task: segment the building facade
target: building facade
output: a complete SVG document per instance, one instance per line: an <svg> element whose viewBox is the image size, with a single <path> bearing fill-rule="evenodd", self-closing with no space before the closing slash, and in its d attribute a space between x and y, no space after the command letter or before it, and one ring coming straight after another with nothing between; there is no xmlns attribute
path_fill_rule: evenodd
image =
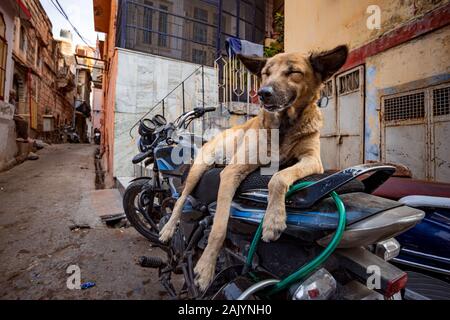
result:
<svg viewBox="0 0 450 320"><path fill-rule="evenodd" d="M30 20L15 17L15 34L13 52L14 68L13 89L17 98L17 105L16 114L26 120L29 126L29 136L46 138L48 132L52 132L63 125L71 124L73 111L73 96L70 90L58 90L58 80L67 78L68 74L58 69L58 46L52 35L52 25L43 8L38 0L22 0L24 4L30 13Z"/></svg>
<svg viewBox="0 0 450 320"><path fill-rule="evenodd" d="M60 141L59 128L72 125L75 97L75 86L73 68L73 53L66 51L72 40L55 40L52 33L52 25L39 0L4 0L0 4L0 169L9 167L21 159L25 159L28 152L30 141L26 138L38 138L54 142ZM19 143L15 143L17 137L21 138Z"/></svg>
<svg viewBox="0 0 450 320"><path fill-rule="evenodd" d="M119 0L118 5L118 20L116 45L120 47L167 57L175 59L209 66L213 66L215 60L220 52L225 49L225 42L227 37L235 37L251 41L255 43L263 43L265 36L266 0L233 0L229 1L209 0L178 0L174 1L160 0L139 0L135 1Z"/></svg>
<svg viewBox="0 0 450 320"><path fill-rule="evenodd" d="M349 44L350 52L346 65L326 84L324 92L329 98L328 106L323 109L325 125L322 131L322 160L327 168L342 168L363 162L376 161L398 163L408 166L415 178L445 182L450 182L450 145L447 140L450 129L450 5L448 1L410 1L364 0L355 2L351 0L328 1L285 0L285 48L287 52L331 49L338 44Z"/></svg>
<svg viewBox="0 0 450 320"><path fill-rule="evenodd" d="M11 94L13 81L14 63L12 57L13 53L14 39L14 20L17 15L25 19L29 19L29 13L23 10L15 0L9 0L0 3L0 171L10 167L14 164L18 149L16 143L16 137L14 117L16 106L14 93Z"/></svg>

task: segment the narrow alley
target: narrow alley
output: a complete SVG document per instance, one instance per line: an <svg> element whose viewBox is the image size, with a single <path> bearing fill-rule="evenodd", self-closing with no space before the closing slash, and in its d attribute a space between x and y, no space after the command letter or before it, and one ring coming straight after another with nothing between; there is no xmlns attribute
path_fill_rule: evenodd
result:
<svg viewBox="0 0 450 320"><path fill-rule="evenodd" d="M140 255L158 254L158 249L152 248L147 241L132 228L110 228L101 222L90 228L71 229L80 214L86 216L92 215L87 206L83 208L83 195L94 190L95 171L94 166L94 146L85 144L60 144L47 147L39 152L40 159L35 161L27 161L9 171L0 173L0 299L165 299L165 293L157 281L157 270L143 269L135 263ZM95 282L95 286L85 290L68 290L66 283L69 276L66 272L69 265L78 265L81 271L81 282Z"/></svg>

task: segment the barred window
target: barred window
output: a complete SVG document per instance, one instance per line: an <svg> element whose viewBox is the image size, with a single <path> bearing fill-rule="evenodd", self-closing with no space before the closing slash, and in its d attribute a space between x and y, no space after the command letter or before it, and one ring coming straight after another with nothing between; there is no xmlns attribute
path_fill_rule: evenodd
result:
<svg viewBox="0 0 450 320"><path fill-rule="evenodd" d="M164 12L159 12L159 20L158 24L159 28L158 29L161 34L158 35L158 46L163 47L168 47L168 38L166 34L168 33L168 14ZM168 11L168 7L164 5L160 5L160 9L164 11Z"/></svg>
<svg viewBox="0 0 450 320"><path fill-rule="evenodd" d="M333 81L330 79L324 83L324 86L321 93L322 96L325 96L329 98L333 97Z"/></svg>
<svg viewBox="0 0 450 320"><path fill-rule="evenodd" d="M399 121L404 120L419 119L425 116L425 92L417 92L419 93L407 94L391 98L385 99L384 104L384 113L385 121Z"/></svg>
<svg viewBox="0 0 450 320"><path fill-rule="evenodd" d="M342 76L338 78L339 80L339 95L345 94L354 91L358 90L360 86L360 70L356 70L352 72Z"/></svg>
<svg viewBox="0 0 450 320"><path fill-rule="evenodd" d="M433 115L435 116L439 116L446 115L450 114L450 105L449 101L450 93L450 86L433 90Z"/></svg>
<svg viewBox="0 0 450 320"><path fill-rule="evenodd" d="M206 52L203 50L193 49L192 52L192 61L197 64L202 64L202 65L206 64Z"/></svg>
<svg viewBox="0 0 450 320"><path fill-rule="evenodd" d="M143 30L143 42L147 44L151 44L152 42L152 34L151 30L153 29L153 11L151 8L145 7L144 10L143 23L143 27L148 30ZM152 7L153 6L153 2L148 1L144 1L145 5Z"/></svg>
<svg viewBox="0 0 450 320"><path fill-rule="evenodd" d="M207 43L207 26L201 23L195 22L194 21L193 28L193 35L194 41L201 43ZM199 20L207 23L208 21L208 13L206 10L199 8L195 7L194 10L194 19Z"/></svg>

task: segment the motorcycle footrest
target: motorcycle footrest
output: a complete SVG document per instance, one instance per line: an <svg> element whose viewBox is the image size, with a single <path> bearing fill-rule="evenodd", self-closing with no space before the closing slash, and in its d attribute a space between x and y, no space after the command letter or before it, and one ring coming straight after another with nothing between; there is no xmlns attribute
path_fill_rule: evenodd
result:
<svg viewBox="0 0 450 320"><path fill-rule="evenodd" d="M148 268L161 268L166 266L166 264L161 258L157 257L141 256L140 258L139 256L138 262L141 267Z"/></svg>

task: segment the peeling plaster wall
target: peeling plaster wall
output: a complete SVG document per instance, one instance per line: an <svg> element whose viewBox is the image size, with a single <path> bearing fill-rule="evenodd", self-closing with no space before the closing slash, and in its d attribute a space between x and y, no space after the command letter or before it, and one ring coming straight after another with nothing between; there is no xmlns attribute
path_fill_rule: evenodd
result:
<svg viewBox="0 0 450 320"><path fill-rule="evenodd" d="M15 128L15 123L13 119L14 111L14 107L10 104L5 103L2 101L0 101L0 171L7 169L13 165L15 161L15 157L17 153L16 137Z"/></svg>
<svg viewBox="0 0 450 320"><path fill-rule="evenodd" d="M8 45L6 55L6 68L5 72L3 100L0 100L0 171L9 168L14 163L17 150L15 128L15 124L13 119L14 111L14 106L8 103L10 91L12 87L14 63L12 59L12 54L14 34L14 17L15 13L13 8L10 3L6 2L0 5L0 12L4 19L6 27L5 37Z"/></svg>
<svg viewBox="0 0 450 320"><path fill-rule="evenodd" d="M140 117L197 69L199 65L148 54L122 49L117 49L118 56L114 119L114 177L134 176L134 170L131 161L133 157L137 152L136 141L129 136L129 129ZM185 100L186 110L202 106L201 79L201 72L199 71L185 82ZM217 106L217 85L214 68L204 67L205 73L205 107ZM182 113L182 92L181 87L168 97L165 103L165 114L168 121L172 121ZM197 122L194 127L196 133L201 133L201 124ZM150 114L162 113L162 107L160 106ZM133 132L134 138L139 137L136 128Z"/></svg>
<svg viewBox="0 0 450 320"><path fill-rule="evenodd" d="M381 95L386 94L392 94L404 91L401 87L407 84L415 82L413 86L418 89L441 83L445 81L450 81L450 26L446 27L424 36L371 57L366 60L366 86L365 149L365 160L380 160L381 129L380 120ZM396 87L395 91L392 87Z"/></svg>
<svg viewBox="0 0 450 320"><path fill-rule="evenodd" d="M5 22L6 28L6 35L5 33L7 44L8 44L6 58L6 63L4 93L4 101L9 102L9 94L12 87L13 77L13 72L14 64L12 58L12 53L14 37L14 17L15 13L14 10L8 2L6 2L0 6L0 13L2 13Z"/></svg>
<svg viewBox="0 0 450 320"><path fill-rule="evenodd" d="M318 49L328 49L344 43L348 44L353 53L362 48L361 56L367 53L365 46L379 41L393 30L405 26L409 26L403 33L413 32L426 28L428 24L446 23L438 20L444 18L426 18L418 25L413 24L426 14L447 8L449 4L449 0L403 0L399 1L381 0L342 0L338 1L330 0L285 0L285 47L287 52L306 52ZM380 53L361 59L355 66L365 63L365 143L364 150L365 160L380 160L381 138L380 112L381 104L381 95L434 85L450 80L450 27L446 26L395 46ZM366 25L369 14L366 10L371 5L378 5L381 11L381 29L369 30Z"/></svg>
<svg viewBox="0 0 450 320"><path fill-rule="evenodd" d="M353 49L361 46L377 38L391 30L433 9L448 3L448 0L403 0L399 1L385 0L313 0L285 0L285 47L287 52L299 51L303 52L315 49L326 49L346 42ZM370 5L379 5L381 12L381 29L369 30L366 25L369 15L366 11Z"/></svg>

